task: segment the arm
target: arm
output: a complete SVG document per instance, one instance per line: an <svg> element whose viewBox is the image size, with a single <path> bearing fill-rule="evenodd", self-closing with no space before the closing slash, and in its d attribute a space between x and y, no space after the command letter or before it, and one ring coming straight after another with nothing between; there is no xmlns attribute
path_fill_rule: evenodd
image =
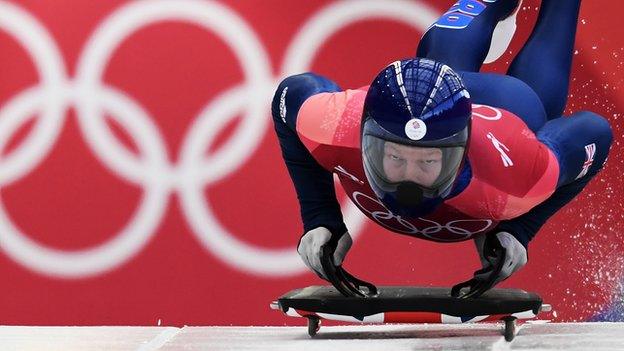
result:
<svg viewBox="0 0 624 351"><path fill-rule="evenodd" d="M560 173L557 190L545 201L527 213L516 218L501 222L498 227L498 231L508 231L526 248L530 241L548 219L578 195L584 188L601 170L607 158L613 137L609 123L603 118L593 113L584 111L566 117L558 118L550 121L538 131L537 138L555 153L559 163ZM588 168L584 170L586 164Z"/></svg>
<svg viewBox="0 0 624 351"><path fill-rule="evenodd" d="M278 137L284 160L297 193L305 233L319 227L326 227L336 238L347 232L343 219L339 203L336 198L332 173L324 169L312 156L300 140L296 130L296 120L300 108L307 98L322 92L336 92L340 90L336 84L325 78L311 73L306 73L289 77L280 83L272 102L272 114L276 133Z"/></svg>
<svg viewBox="0 0 624 351"><path fill-rule="evenodd" d="M558 188L548 199L525 214L510 220L502 221L495 229L488 233L475 238L475 242L482 264L482 268L476 271L472 279L456 285L452 290L453 297L477 297L500 282L508 278L526 264L528 260L528 244L547 220L555 213L578 195L599 169L598 167L595 172Z"/></svg>
<svg viewBox="0 0 624 351"><path fill-rule="evenodd" d="M525 214L510 220L502 221L494 231L503 231L511 233L526 249L529 243L548 219L567 204L579 194L593 177L597 171L593 175L590 174L571 183L559 187L548 199Z"/></svg>
<svg viewBox="0 0 624 351"><path fill-rule="evenodd" d="M473 278L454 287L453 291L456 296L471 297L478 296L523 267L528 261L527 246L530 241L549 218L578 195L597 173L602 169L607 157L613 136L609 123L603 118L590 112L582 111L565 118L557 118L548 122L538 131L537 138L556 154L559 165L558 189L546 200L528 212L516 218L501 222L495 229L482 238L475 241L482 260L483 268L475 272ZM461 290L469 287L468 293Z"/></svg>

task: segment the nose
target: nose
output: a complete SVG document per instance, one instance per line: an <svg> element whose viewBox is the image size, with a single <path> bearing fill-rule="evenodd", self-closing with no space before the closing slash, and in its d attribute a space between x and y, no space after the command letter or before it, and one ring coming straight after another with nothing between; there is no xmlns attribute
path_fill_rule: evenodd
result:
<svg viewBox="0 0 624 351"><path fill-rule="evenodd" d="M408 162L406 167L405 178L406 181L410 181L418 184L422 184L424 175L422 171L418 165L414 162Z"/></svg>

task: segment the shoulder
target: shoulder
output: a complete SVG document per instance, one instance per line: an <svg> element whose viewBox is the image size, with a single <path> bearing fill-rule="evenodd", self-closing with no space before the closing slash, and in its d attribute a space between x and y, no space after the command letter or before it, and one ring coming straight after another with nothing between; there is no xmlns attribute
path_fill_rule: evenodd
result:
<svg viewBox="0 0 624 351"><path fill-rule="evenodd" d="M529 127L518 116L506 110L485 105L475 105L473 109L473 121L470 141L469 156L473 170L474 176L494 187L512 196L523 197L541 187L539 183L543 180L545 174L553 172L553 160L552 153L544 144L539 141Z"/></svg>
<svg viewBox="0 0 624 351"><path fill-rule="evenodd" d="M499 220L514 218L529 211L550 196L556 187L559 169L553 153L543 144L520 118L511 112L491 106L478 105L473 109L472 126L468 156L472 172L472 177L468 186L457 198L451 199L452 205L461 211L478 218L483 216Z"/></svg>
<svg viewBox="0 0 624 351"><path fill-rule="evenodd" d="M313 143L319 144L336 146L355 147L359 145L359 132L364 101L366 94L366 88L352 90L347 90L339 92L317 94L307 99L301 107L297 120L296 129L301 138Z"/></svg>
<svg viewBox="0 0 624 351"><path fill-rule="evenodd" d="M282 120L282 122L287 124L294 129L299 111L301 107L308 98L321 93L334 92L341 91L337 84L329 79L314 73L308 72L287 77L280 82L274 94L272 102L272 113L274 117Z"/></svg>

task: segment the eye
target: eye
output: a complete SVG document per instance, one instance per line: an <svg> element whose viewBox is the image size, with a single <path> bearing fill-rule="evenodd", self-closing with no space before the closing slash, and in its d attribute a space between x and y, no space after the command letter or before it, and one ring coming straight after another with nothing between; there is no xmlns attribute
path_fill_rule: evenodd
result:
<svg viewBox="0 0 624 351"><path fill-rule="evenodd" d="M433 159L429 159L431 160L425 160L424 163L430 165L434 164L440 161Z"/></svg>
<svg viewBox="0 0 624 351"><path fill-rule="evenodd" d="M395 155L392 155L391 153L390 158L391 160L396 161L400 161L401 159L401 158Z"/></svg>

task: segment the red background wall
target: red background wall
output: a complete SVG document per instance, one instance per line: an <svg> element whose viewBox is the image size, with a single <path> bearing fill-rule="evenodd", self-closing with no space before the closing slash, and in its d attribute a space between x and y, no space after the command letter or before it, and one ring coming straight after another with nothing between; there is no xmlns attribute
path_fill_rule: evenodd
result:
<svg viewBox="0 0 624 351"><path fill-rule="evenodd" d="M363 86L388 62L413 55L426 24L410 25L371 7L381 5L426 17L442 13L453 1L358 1L354 2L262 0L230 1L37 1L0 2L0 138L0 277L4 277L0 296L1 324L88 325L155 325L159 319L166 325L277 325L296 322L268 309L268 302L290 289L320 282L296 260L295 246L301 231L297 202L270 125L268 102L279 78L290 72L284 65L295 38L320 16L328 21L312 31L328 28L343 7L351 17L362 8L377 14L348 24L328 36L301 67L332 77L343 87ZM529 265L502 285L536 291L555 307L558 321L586 320L621 298L624 260L622 201L622 113L624 106L624 29L618 21L624 4L605 0L584 1L581 13L568 110L591 109L612 121L616 138L606 170L575 201L555 216L530 245ZM479 263L471 243L435 244L394 235L371 223L350 226L357 239L345 265L352 272L378 284L451 285L470 276ZM90 86L79 66L88 56L88 42L109 24L120 45L103 51L102 77ZM537 13L538 0L526 0L519 16L519 31L508 54L485 70L502 72L529 33ZM28 51L24 36L57 49L59 60L43 59L47 68L38 68L35 58L45 54ZM231 40L218 31L244 37L246 25L258 39L245 42L250 50L236 57ZM166 14L160 21L144 25L126 36L113 30L149 17L154 8ZM207 12L218 14L211 22L217 30L204 29L186 17ZM136 240L101 252L123 237L129 223L136 226ZM254 80L245 76L246 70L265 71L265 77ZM102 116L87 113L89 107L102 107ZM61 113L53 114L54 101L62 101ZM50 83L42 72L60 77ZM318 42L309 38L304 44L310 47ZM91 134L87 126L100 120ZM180 9L185 18L170 15ZM201 117L204 110L216 114ZM105 39L94 42L103 48Z"/></svg>

